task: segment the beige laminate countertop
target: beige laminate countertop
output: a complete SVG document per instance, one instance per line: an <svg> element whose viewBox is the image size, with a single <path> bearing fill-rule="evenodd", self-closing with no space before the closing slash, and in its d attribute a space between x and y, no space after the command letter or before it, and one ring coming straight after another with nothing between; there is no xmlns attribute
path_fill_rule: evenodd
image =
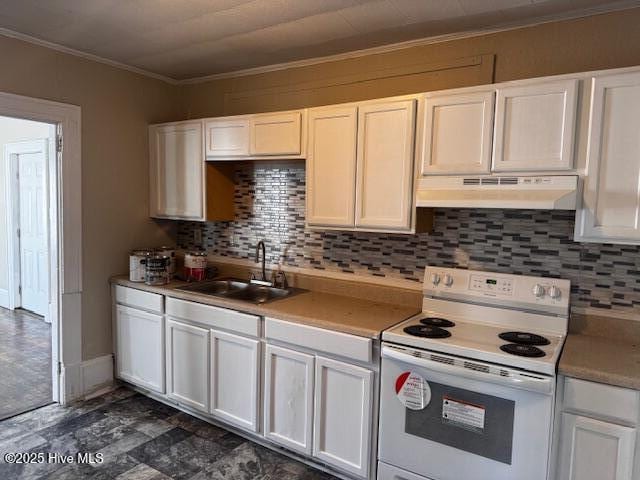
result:
<svg viewBox="0 0 640 480"><path fill-rule="evenodd" d="M313 326L375 339L379 338L382 331L420 312L419 307L399 305L311 290L260 305L242 301L200 294L176 289L188 284L181 281L174 281L164 286L149 286L143 283L132 282L125 276L116 276L111 279L111 283L164 295L170 297L221 307L229 308L244 312Z"/></svg>
<svg viewBox="0 0 640 480"><path fill-rule="evenodd" d="M616 319L606 317L590 316L574 316L571 320L570 330L559 363L558 370L561 375L622 387L640 390L640 321Z"/></svg>

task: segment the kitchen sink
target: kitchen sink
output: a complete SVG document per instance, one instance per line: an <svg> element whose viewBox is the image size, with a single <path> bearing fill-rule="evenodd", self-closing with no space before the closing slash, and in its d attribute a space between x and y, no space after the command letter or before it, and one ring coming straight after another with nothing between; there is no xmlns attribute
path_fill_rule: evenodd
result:
<svg viewBox="0 0 640 480"><path fill-rule="evenodd" d="M257 304L261 304L293 295L305 291L297 288L280 288L252 283L237 279L219 279L211 281L202 282L178 288L180 290L218 297L235 299Z"/></svg>

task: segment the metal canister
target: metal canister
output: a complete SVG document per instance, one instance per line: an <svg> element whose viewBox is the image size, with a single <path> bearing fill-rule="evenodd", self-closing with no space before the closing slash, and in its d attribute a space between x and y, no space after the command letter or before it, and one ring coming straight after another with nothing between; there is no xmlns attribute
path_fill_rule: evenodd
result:
<svg viewBox="0 0 640 480"><path fill-rule="evenodd" d="M152 249L143 248L131 250L129 257L129 280L133 282L145 282L146 266L146 258L153 253Z"/></svg>
<svg viewBox="0 0 640 480"><path fill-rule="evenodd" d="M153 249L156 254L167 256L170 258L170 274L172 278L175 275L176 271L176 250L174 247L164 246Z"/></svg>
<svg viewBox="0 0 640 480"><path fill-rule="evenodd" d="M145 259L146 266L145 279L145 283L148 285L167 285L170 281L170 274L169 270L170 266L170 258L165 255L152 254Z"/></svg>
<svg viewBox="0 0 640 480"><path fill-rule="evenodd" d="M202 281L206 278L207 253L200 251L185 252L184 263L184 276L187 281Z"/></svg>

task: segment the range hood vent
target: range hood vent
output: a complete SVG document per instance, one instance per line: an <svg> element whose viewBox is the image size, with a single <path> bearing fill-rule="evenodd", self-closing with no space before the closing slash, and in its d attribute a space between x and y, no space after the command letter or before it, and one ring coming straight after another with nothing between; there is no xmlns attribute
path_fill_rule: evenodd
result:
<svg viewBox="0 0 640 480"><path fill-rule="evenodd" d="M551 209L572 210L576 209L576 202L578 186L578 177L574 175L558 176L499 176L457 177L441 176L423 177L418 182L416 203L418 207L488 208L515 209Z"/></svg>

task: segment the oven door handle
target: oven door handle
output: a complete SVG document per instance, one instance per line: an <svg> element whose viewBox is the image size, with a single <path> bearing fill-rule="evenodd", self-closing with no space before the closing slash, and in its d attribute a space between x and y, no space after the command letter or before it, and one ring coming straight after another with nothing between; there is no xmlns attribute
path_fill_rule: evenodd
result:
<svg viewBox="0 0 640 480"><path fill-rule="evenodd" d="M553 392L555 381L552 377L540 376L536 374L532 373L531 374L506 367L497 367L503 371L508 372L508 375L503 375L491 373L487 373L476 369L444 363L417 356L407 353L404 348L385 345L382 348L382 357L387 359L400 361L407 364L419 366L436 372L458 376L480 381L489 382L513 388L517 388L541 393L549 395ZM479 362L474 362L469 363L480 364Z"/></svg>

